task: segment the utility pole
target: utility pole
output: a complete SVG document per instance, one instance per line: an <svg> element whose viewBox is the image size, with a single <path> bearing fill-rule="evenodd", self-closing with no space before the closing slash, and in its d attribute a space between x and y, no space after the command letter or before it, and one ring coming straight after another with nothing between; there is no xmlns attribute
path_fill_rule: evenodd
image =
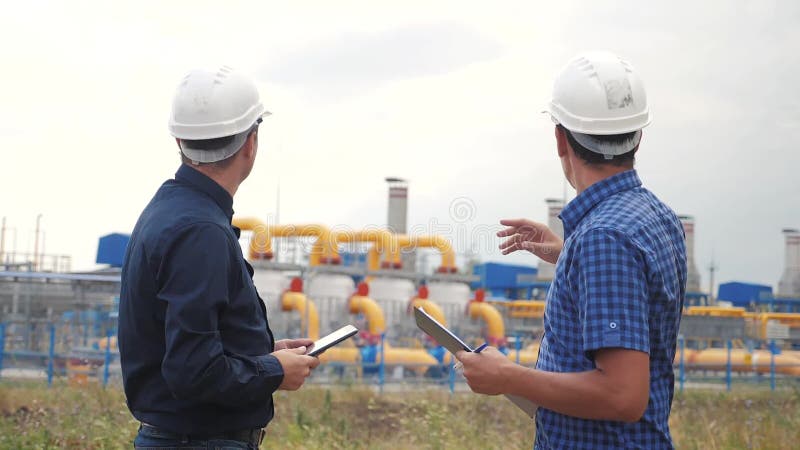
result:
<svg viewBox="0 0 800 450"><path fill-rule="evenodd" d="M2 224L0 227L0 265L5 263L4 253L5 247L5 242L6 220L5 215L2 219Z"/></svg>
<svg viewBox="0 0 800 450"><path fill-rule="evenodd" d="M42 217L41 213L37 215L36 224L35 235L34 250L33 259L34 271L39 271L39 260L38 262L39 254L39 244L40 222Z"/></svg>

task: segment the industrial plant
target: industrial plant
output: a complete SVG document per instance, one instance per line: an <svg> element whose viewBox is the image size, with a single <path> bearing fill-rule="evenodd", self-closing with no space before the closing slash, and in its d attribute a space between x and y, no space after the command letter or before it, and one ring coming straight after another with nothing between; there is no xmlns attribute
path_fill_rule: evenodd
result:
<svg viewBox="0 0 800 450"><path fill-rule="evenodd" d="M387 178L388 190L387 227L358 230L342 229L322 223L270 223L257 217L235 216L232 224L242 230L242 252L254 268L253 281L266 306L271 327L278 338L319 337L351 322L361 330L356 338L326 352L321 358L325 365L314 378L323 382L346 376L361 380L379 376L381 382L446 379L453 362L451 355L417 328L410 312L417 305L472 344L489 343L520 364L533 366L537 359L548 288L554 274L554 265L541 261L535 266L491 262L457 265L456 250L445 236L407 234L408 182L399 178ZM97 261L104 268L84 274L69 270L69 258L19 254L0 251L0 377L67 377L75 382L107 381L119 376L116 343L120 272L129 235L116 233L99 238ZM675 366L682 382L688 372L726 373L729 384L732 376L800 377L800 231L785 228L785 262L776 293L768 286L738 282L720 283L717 295L701 290L702 280L694 258L695 224L693 216L681 215L686 239L688 271L687 293ZM548 226L563 238L559 214L565 203L559 199L546 199ZM434 268L419 262L432 251L436 253Z"/></svg>

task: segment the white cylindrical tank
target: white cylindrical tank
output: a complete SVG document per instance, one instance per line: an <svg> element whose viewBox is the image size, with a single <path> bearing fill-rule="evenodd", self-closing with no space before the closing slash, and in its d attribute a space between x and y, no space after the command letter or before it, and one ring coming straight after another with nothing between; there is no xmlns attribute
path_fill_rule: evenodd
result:
<svg viewBox="0 0 800 450"><path fill-rule="evenodd" d="M415 285L411 280L402 278L376 277L369 284L369 296L376 301L383 310L387 329L387 336L392 339L402 335L403 328L407 328L408 323L413 323L413 319L407 314L409 302L416 294Z"/></svg>
<svg viewBox="0 0 800 450"><path fill-rule="evenodd" d="M267 308L268 315L272 316L280 311L280 297L284 290L288 288L291 278L286 272L254 268L253 280L254 284L259 294L264 301Z"/></svg>
<svg viewBox="0 0 800 450"><path fill-rule="evenodd" d="M687 268L687 283L686 292L700 292L700 283L701 281L699 272L695 263L694 252L694 217L686 215L681 215L679 218L683 226L685 237L686 250Z"/></svg>
<svg viewBox="0 0 800 450"><path fill-rule="evenodd" d="M466 309L471 296L471 291L468 284L461 282L434 280L436 281L429 281L427 285L429 294L429 299L441 307L443 311L449 327L453 329L457 329L465 318Z"/></svg>
<svg viewBox="0 0 800 450"><path fill-rule="evenodd" d="M783 273L779 282L778 291L778 296L795 298L800 297L800 232L796 229L784 229L783 232L785 236L785 261Z"/></svg>
<svg viewBox="0 0 800 450"><path fill-rule="evenodd" d="M563 201L558 199L545 199L548 206L548 220L547 225L554 233L563 238L563 225L559 217L559 215L563 208ZM541 260L539 260L537 267L537 279L541 281L549 281L553 279L555 271L555 265Z"/></svg>
<svg viewBox="0 0 800 450"><path fill-rule="evenodd" d="M352 278L348 275L331 273L319 273L307 278L305 292L308 298L316 304L319 317L320 335L323 336L349 323L347 301L356 289Z"/></svg>

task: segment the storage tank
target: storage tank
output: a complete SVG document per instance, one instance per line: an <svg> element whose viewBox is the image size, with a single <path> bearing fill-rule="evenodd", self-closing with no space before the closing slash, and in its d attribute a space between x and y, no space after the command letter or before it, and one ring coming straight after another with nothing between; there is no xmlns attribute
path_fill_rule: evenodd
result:
<svg viewBox="0 0 800 450"><path fill-rule="evenodd" d="M471 292L468 284L461 282L438 280L431 280L427 285L429 294L428 298L442 308L449 325L454 331L458 329L465 316L465 311L468 303L471 297Z"/></svg>
<svg viewBox="0 0 800 450"><path fill-rule="evenodd" d="M699 272L695 263L694 250L694 218L689 215L681 215L679 218L683 226L685 236L685 240L687 264L687 283L686 292L700 292L700 286L701 280Z"/></svg>
<svg viewBox="0 0 800 450"><path fill-rule="evenodd" d="M288 288L291 278L286 273L281 271L254 268L253 282L258 292L264 301L267 308L268 315L272 316L280 311L280 297L284 290Z"/></svg>
<svg viewBox="0 0 800 450"><path fill-rule="evenodd" d="M376 301L382 309L384 313L387 330L387 337L391 339L406 335L408 330L414 323L413 319L408 315L408 306L411 298L415 296L415 285L410 279L379 276L369 282L369 296Z"/></svg>
<svg viewBox="0 0 800 450"><path fill-rule="evenodd" d="M563 201L559 199L546 199L545 201L548 206L548 218L547 225L554 233L563 238L564 234L563 229L563 225L559 216L559 215L563 208ZM555 271L555 265L544 261L540 259L537 266L537 280L542 281L550 281L553 279Z"/></svg>
<svg viewBox="0 0 800 450"><path fill-rule="evenodd" d="M317 273L306 279L306 295L316 304L319 316L320 334L324 336L349 322L348 318L347 301L356 289L352 278L348 275L333 273Z"/></svg>
<svg viewBox="0 0 800 450"><path fill-rule="evenodd" d="M784 229L783 233L785 237L785 259L784 270L779 283L777 294L782 297L800 298L800 232L796 229Z"/></svg>

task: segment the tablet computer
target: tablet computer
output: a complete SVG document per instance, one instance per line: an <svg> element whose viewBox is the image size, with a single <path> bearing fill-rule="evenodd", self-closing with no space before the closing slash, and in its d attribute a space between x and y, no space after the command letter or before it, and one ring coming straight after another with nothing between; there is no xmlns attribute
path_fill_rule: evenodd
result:
<svg viewBox="0 0 800 450"><path fill-rule="evenodd" d="M331 347L336 345L353 336L358 332L357 328L351 325L347 325L325 336L314 342L306 354L310 356L318 356Z"/></svg>
<svg viewBox="0 0 800 450"><path fill-rule="evenodd" d="M441 345L453 354L461 350L470 352L475 351L470 346L424 311L421 307L414 307L415 322L420 329L432 337ZM529 417L534 418L538 407L535 403L523 397L510 394L504 396L526 413Z"/></svg>

